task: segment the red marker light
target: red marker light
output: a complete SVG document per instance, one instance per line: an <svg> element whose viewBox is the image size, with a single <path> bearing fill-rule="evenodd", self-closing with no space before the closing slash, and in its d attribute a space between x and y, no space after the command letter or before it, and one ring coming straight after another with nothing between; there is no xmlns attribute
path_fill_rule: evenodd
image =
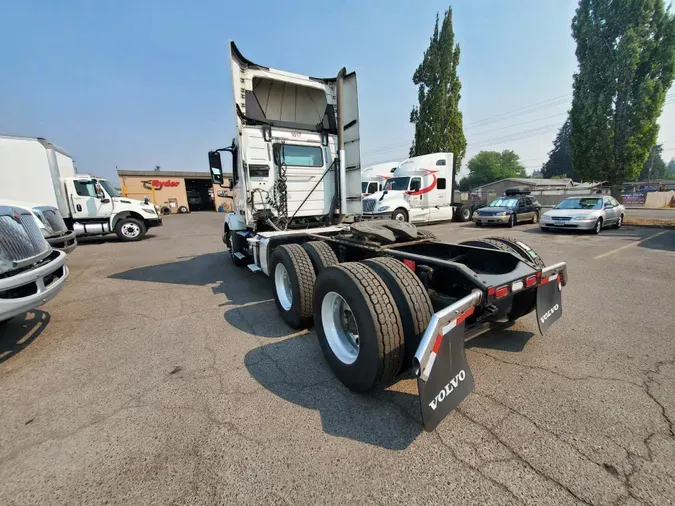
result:
<svg viewBox="0 0 675 506"><path fill-rule="evenodd" d="M498 299L508 295L509 291L509 290L508 286L504 286L497 288L495 291L495 297Z"/></svg>
<svg viewBox="0 0 675 506"><path fill-rule="evenodd" d="M488 296L493 296L495 292L495 288L493 287L489 287L487 292L488 294Z"/></svg>
<svg viewBox="0 0 675 506"><path fill-rule="evenodd" d="M527 287L529 287L535 285L537 282L537 276L535 275L533 275L526 278L525 285Z"/></svg>

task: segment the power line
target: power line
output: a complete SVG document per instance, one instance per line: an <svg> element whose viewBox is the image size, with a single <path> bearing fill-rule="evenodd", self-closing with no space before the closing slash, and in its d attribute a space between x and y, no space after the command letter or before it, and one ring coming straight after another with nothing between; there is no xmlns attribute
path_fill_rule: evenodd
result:
<svg viewBox="0 0 675 506"><path fill-rule="evenodd" d="M567 115L567 112L563 112L545 117L538 118L531 120L519 123L508 125L498 128L490 130L479 132L468 133L467 135L479 135L496 131L503 130L509 128L523 125L532 123L543 120L561 116L563 115Z"/></svg>
<svg viewBox="0 0 675 506"><path fill-rule="evenodd" d="M488 124L510 118L511 117L525 115L540 109L543 109L568 102L572 95L573 94L567 94L544 101L533 104L517 109L470 123L465 126L467 127L482 126Z"/></svg>

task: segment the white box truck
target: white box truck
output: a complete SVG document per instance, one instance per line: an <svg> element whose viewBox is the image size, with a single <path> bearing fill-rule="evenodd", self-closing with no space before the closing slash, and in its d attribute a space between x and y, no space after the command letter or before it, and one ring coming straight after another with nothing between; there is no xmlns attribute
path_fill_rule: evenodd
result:
<svg viewBox="0 0 675 506"><path fill-rule="evenodd" d="M162 220L154 206L148 202L126 198L117 193L113 184L105 179L85 174L77 174L73 160L69 153L43 138L0 135L0 198L16 201L33 202L58 209L68 229L78 236L102 235L114 232L122 241L136 241L141 239L150 227L161 226Z"/></svg>

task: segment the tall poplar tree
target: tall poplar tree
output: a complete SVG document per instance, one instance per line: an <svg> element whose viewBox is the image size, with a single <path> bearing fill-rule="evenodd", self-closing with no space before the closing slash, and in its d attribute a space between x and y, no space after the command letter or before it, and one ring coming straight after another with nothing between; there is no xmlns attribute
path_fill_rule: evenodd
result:
<svg viewBox="0 0 675 506"><path fill-rule="evenodd" d="M675 17L666 8L663 0L580 0L572 25L572 33L577 45L578 72L574 76L570 139L574 168L586 180L609 181L618 193L621 182L637 178L656 141L658 132L657 120L662 110L666 94L672 83L675 71Z"/></svg>
<svg viewBox="0 0 675 506"><path fill-rule="evenodd" d="M418 104L411 112L410 121L415 124L415 135L409 156L416 156L436 152L452 152L456 159L455 167L458 170L466 153L466 140L463 130L463 121L459 106L461 85L457 72L460 56L459 44L455 44L452 22L452 12L451 8L446 11L439 33L439 16L437 15L434 31L429 47L425 52L423 60L414 74L413 81L418 87Z"/></svg>

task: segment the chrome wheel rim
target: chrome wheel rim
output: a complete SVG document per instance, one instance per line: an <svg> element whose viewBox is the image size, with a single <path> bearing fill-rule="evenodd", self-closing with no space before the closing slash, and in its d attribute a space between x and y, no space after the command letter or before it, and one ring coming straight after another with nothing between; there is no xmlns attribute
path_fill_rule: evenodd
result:
<svg viewBox="0 0 675 506"><path fill-rule="evenodd" d="M469 219L471 214L469 209L464 209L462 214L463 218L463 219L467 220Z"/></svg>
<svg viewBox="0 0 675 506"><path fill-rule="evenodd" d="M539 218L539 216L536 212L533 217L533 223L537 223Z"/></svg>
<svg viewBox="0 0 675 506"><path fill-rule="evenodd" d="M336 357L343 363L348 365L354 363L358 357L360 346L360 341L358 328L352 310L342 296L335 292L330 292L325 295L321 305L321 318L323 328L328 344Z"/></svg>
<svg viewBox="0 0 675 506"><path fill-rule="evenodd" d="M622 216L619 216L617 224L617 228L621 228L622 224L622 218L623 220Z"/></svg>
<svg viewBox="0 0 675 506"><path fill-rule="evenodd" d="M281 306L286 311L290 310L293 302L292 288L290 278L287 270L282 263L278 263L276 267L274 276L276 293Z"/></svg>
<svg viewBox="0 0 675 506"><path fill-rule="evenodd" d="M122 234L126 237L133 238L137 237L140 233L140 228L137 224L129 222L131 223L126 223L122 225L121 230Z"/></svg>
<svg viewBox="0 0 675 506"><path fill-rule="evenodd" d="M600 232L601 228L602 228L602 224L600 220L599 219L596 223L596 228L595 226L596 232Z"/></svg>
<svg viewBox="0 0 675 506"><path fill-rule="evenodd" d="M395 214L395 220L397 221L401 221L401 222L405 221L405 217L404 217L403 213L399 213Z"/></svg>

